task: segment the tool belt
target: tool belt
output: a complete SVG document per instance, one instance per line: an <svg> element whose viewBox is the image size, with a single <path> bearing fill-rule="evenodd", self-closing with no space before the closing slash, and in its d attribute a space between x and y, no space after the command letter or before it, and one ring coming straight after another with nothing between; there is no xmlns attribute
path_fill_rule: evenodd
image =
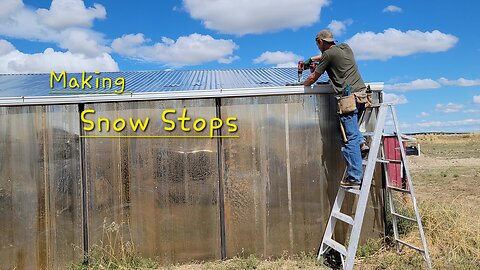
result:
<svg viewBox="0 0 480 270"><path fill-rule="evenodd" d="M373 100L372 93L367 93L366 90L362 90L353 93L347 96L343 96L337 97L337 113L340 114L344 114L349 113L355 111L356 107L356 103L365 104L365 107L369 107L372 103Z"/></svg>
<svg viewBox="0 0 480 270"><path fill-rule="evenodd" d="M363 90L353 93L355 95L356 103L365 104L365 107L369 107L373 102L373 96L371 91L368 91L364 89L365 90Z"/></svg>

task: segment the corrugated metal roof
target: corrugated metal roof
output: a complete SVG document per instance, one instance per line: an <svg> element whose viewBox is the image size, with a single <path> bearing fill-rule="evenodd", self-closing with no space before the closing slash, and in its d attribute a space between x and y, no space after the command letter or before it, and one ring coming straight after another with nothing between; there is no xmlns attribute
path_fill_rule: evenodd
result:
<svg viewBox="0 0 480 270"><path fill-rule="evenodd" d="M255 88L284 86L288 83L296 82L298 77L296 68L260 68L256 69L201 70L147 71L104 72L98 75L91 73L87 73L87 76L93 75L91 82L93 87L95 78L110 78L113 80L120 77L125 78L125 92L139 93L168 92L223 89ZM90 92L105 91L110 89L63 89L63 83L56 82L54 88L50 88L50 74L0 74L0 97L21 97L50 96L52 91L78 91L78 94L84 94L86 90ZM74 78L81 82L82 73L67 73L67 79ZM328 76L324 73L317 82L324 83L328 82ZM305 70L302 81L308 76L309 72ZM69 93L65 95L71 95L76 93ZM113 89L118 88L114 86Z"/></svg>

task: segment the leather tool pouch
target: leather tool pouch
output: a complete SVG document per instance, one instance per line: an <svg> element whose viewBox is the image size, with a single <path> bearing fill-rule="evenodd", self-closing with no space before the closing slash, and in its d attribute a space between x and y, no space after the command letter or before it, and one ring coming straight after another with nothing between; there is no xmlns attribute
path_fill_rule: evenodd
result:
<svg viewBox="0 0 480 270"><path fill-rule="evenodd" d="M368 93L364 90L365 91L361 91L353 93L355 96L356 102L358 103L365 104L365 107L369 107L372 103L373 101L373 97L372 93Z"/></svg>
<svg viewBox="0 0 480 270"><path fill-rule="evenodd" d="M355 95L355 99L357 102L358 103L371 103L369 100L368 96L367 91L363 90L364 91L359 91L352 94Z"/></svg>
<svg viewBox="0 0 480 270"><path fill-rule="evenodd" d="M339 97L337 101L337 113L340 114L344 114L352 112L356 109L356 100L355 95L351 94L351 95Z"/></svg>

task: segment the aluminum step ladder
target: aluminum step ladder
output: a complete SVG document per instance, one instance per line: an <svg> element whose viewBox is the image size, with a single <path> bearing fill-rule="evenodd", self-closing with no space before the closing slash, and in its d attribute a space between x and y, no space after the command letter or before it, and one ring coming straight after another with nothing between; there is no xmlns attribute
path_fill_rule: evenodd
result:
<svg viewBox="0 0 480 270"><path fill-rule="evenodd" d="M318 261L328 250L333 249L340 253L343 268L348 270L353 269L355 257L358 245L372 180L377 163L382 163L381 167L386 177L386 189L390 205L389 210L392 216L395 241L398 252L404 246L415 249L421 253L429 269L432 269L431 263L419 212L417 206L410 174L404 148L399 146L402 160L389 160L385 158L385 154L383 148L384 128L386 121L388 112L390 112L393 120L395 134L400 146L404 146L403 144L395 109L394 104L379 103L366 108L359 122L359 126L363 125L367 125L373 115L377 117L374 132L369 132L363 133L364 136L371 137L370 149L367 160L362 163L365 166L361 189L340 187L336 196L319 250L318 255ZM398 231L398 219L403 219L417 223L423 248L417 247L400 239ZM415 218L411 218L400 214L396 212L393 202L393 192L400 192L411 196L412 201L415 214ZM392 186L389 181L387 165L390 163L402 164L406 173L406 179L408 183L408 189L404 189ZM351 226L351 229L347 247L333 239L333 235L337 221L341 221ZM358 197L356 209L354 217L348 215L341 212L342 206L346 193L351 193ZM378 157L379 151L381 158Z"/></svg>

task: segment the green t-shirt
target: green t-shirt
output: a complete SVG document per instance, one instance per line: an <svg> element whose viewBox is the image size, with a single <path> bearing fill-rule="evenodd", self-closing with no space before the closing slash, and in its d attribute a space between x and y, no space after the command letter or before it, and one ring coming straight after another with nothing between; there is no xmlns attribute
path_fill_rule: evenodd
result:
<svg viewBox="0 0 480 270"><path fill-rule="evenodd" d="M343 43L338 45L334 45L322 53L320 61L315 70L316 73L322 74L326 71L331 81L336 94L341 94L347 85L350 85L352 93L366 88L365 84L358 70L358 67L354 58L354 55L352 50L348 44Z"/></svg>

